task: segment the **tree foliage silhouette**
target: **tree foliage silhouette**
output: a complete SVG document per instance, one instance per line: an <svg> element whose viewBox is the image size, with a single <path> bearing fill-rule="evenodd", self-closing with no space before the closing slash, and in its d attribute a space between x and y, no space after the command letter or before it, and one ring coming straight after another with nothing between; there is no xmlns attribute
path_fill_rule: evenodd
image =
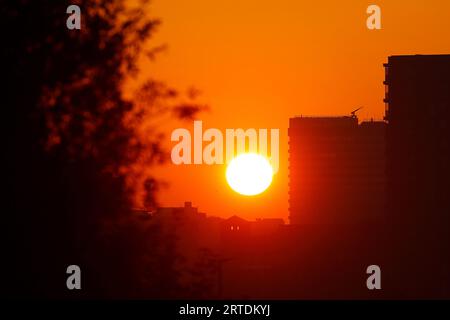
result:
<svg viewBox="0 0 450 320"><path fill-rule="evenodd" d="M85 273L88 280L96 279L96 272L103 272L102 281L90 282L80 295L106 296L109 283L121 278L124 286L128 275L142 258L144 252L161 243L156 231L148 235L149 228L137 227L130 216L129 208L135 205L155 206L154 193L159 183L148 169L152 164L163 162L166 156L161 144L162 134L155 125L155 119L163 114L181 118L191 118L204 107L161 82L148 78L132 98L126 98L123 92L125 82L139 73L139 58L146 55L152 59L162 46L151 46L149 40L161 22L148 16L149 1L140 1L133 7L125 1L89 0L74 1L81 9L81 30L68 30L66 26L66 3L47 0L37 1L6 1L2 6L1 28L3 41L1 55L4 85L4 104L7 108L5 130L8 173L6 183L10 187L7 204L10 213L7 218L12 230L8 255L11 291L19 295L60 296L65 289L61 277L67 265L75 263L90 269ZM117 294L123 289L118 285Z"/></svg>

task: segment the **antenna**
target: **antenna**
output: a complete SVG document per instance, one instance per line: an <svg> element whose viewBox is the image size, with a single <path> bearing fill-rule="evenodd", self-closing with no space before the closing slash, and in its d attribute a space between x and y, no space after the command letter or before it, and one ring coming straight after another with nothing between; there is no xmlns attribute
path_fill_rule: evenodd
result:
<svg viewBox="0 0 450 320"><path fill-rule="evenodd" d="M363 108L362 106L358 108L351 112L351 116L352 118L356 118L356 112Z"/></svg>

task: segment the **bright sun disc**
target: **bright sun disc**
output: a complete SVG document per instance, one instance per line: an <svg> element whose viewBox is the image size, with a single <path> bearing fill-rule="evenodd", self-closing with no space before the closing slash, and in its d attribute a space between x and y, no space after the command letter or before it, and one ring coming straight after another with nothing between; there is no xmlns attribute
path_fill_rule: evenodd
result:
<svg viewBox="0 0 450 320"><path fill-rule="evenodd" d="M251 153L245 153L239 155L233 159L232 159L227 168L226 173L226 178L228 183L233 190L243 195L251 196L252 195L256 195L267 189L272 182L273 170L268 160L264 156Z"/></svg>

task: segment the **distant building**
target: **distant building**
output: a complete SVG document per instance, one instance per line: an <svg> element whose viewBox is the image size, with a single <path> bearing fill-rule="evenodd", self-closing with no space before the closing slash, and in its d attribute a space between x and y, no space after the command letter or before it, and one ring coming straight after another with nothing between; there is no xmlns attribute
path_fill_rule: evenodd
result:
<svg viewBox="0 0 450 320"><path fill-rule="evenodd" d="M222 238L226 240L244 237L266 235L270 235L280 230L281 227L285 226L283 219L279 218L258 218L253 221L249 221L235 215L231 217L222 221L221 224Z"/></svg>
<svg viewBox="0 0 450 320"><path fill-rule="evenodd" d="M289 128L289 209L291 224L313 225L318 224L344 224L374 221L380 219L385 209L385 136L386 124L382 121L370 121L359 124L356 115L336 117L296 117L290 119Z"/></svg>
<svg viewBox="0 0 450 320"><path fill-rule="evenodd" d="M159 207L154 214L156 218L157 217L164 219L182 219L203 218L207 215L198 211L198 208L192 206L192 202L185 202L183 207Z"/></svg>
<svg viewBox="0 0 450 320"><path fill-rule="evenodd" d="M228 238L234 238L242 236L240 235L248 236L250 233L250 226L251 222L235 215L223 221L221 224L222 235Z"/></svg>
<svg viewBox="0 0 450 320"><path fill-rule="evenodd" d="M256 221L252 222L251 227L251 229L252 235L257 236L261 235L264 236L272 235L277 232L284 226L285 226L283 219L279 218L257 218Z"/></svg>
<svg viewBox="0 0 450 320"><path fill-rule="evenodd" d="M220 239L220 226L222 219L215 217L207 217L205 213L199 211L197 207L193 207L191 202L185 202L183 207L159 207L152 215L152 221L160 226L164 234L174 235L183 251L188 256L195 255L188 250L195 251L201 248L207 248L215 250L218 248Z"/></svg>

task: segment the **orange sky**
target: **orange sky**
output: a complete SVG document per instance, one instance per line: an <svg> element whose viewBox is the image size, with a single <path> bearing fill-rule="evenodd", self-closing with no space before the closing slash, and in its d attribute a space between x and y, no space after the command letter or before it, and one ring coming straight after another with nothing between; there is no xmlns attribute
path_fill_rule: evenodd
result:
<svg viewBox="0 0 450 320"><path fill-rule="evenodd" d="M169 48L153 62L146 62L141 66L143 71L177 88L194 86L202 91L201 101L210 105L211 111L200 115L204 128L280 128L280 169L271 187L258 197L247 197L236 194L226 184L224 166L177 166L169 164L157 170L156 176L170 183L158 196L161 205L177 206L188 200L208 214L226 217L236 214L244 218L279 217L288 219L287 192L287 129L289 117L296 115L333 115L348 114L359 106L365 106L358 114L361 119L382 118L384 109L383 99L384 91L382 83L384 76L383 64L391 54L425 54L450 53L450 0L375 0L371 1L353 0L318 0L314 1L286 0L269 1L265 0L153 0L153 16L161 18L163 23L151 44L167 43ZM380 5L382 12L382 30L367 30L366 25L366 7L371 4ZM192 123L188 122L184 126L191 129Z"/></svg>

